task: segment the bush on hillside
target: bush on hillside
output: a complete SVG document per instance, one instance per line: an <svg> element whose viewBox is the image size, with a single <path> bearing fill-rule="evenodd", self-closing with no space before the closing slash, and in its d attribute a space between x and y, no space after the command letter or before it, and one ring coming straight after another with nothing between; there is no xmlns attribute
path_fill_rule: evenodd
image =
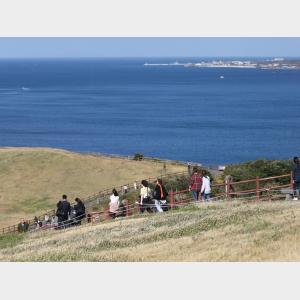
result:
<svg viewBox="0 0 300 300"><path fill-rule="evenodd" d="M261 160L249 161L244 163L233 165L226 166L226 168L223 174L223 181L226 175L230 175L233 177L233 181L236 182L250 179L254 179L258 176L260 178L264 178L269 177L278 176L290 173L292 168L292 161L271 160L267 160L259 159ZM255 183L247 183L239 185L239 189L251 189L255 188ZM272 183L285 184L289 183L290 178L284 178L280 179L275 179ZM271 183L270 182L261 182L259 186L265 186Z"/></svg>
<svg viewBox="0 0 300 300"><path fill-rule="evenodd" d="M139 161L143 160L144 156L142 153L137 153L135 154L134 155L133 160Z"/></svg>
<svg viewBox="0 0 300 300"><path fill-rule="evenodd" d="M292 161L268 160L254 160L256 161L251 161L240 164L226 166L223 176L230 175L234 177L234 181L238 181L250 179L255 178L257 176L261 178L281 175L290 173L292 168Z"/></svg>

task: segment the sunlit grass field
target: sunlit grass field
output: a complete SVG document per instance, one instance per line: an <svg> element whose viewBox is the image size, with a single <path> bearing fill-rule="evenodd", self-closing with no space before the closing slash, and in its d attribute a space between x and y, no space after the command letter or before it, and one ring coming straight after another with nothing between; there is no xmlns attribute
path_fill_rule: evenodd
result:
<svg viewBox="0 0 300 300"><path fill-rule="evenodd" d="M0 261L114 261L123 262L156 261L286 261L300 261L300 203L295 201L270 203L242 203L235 199L235 202L217 203L201 208L191 207L177 209L161 214L147 214L139 217L123 218L105 223L94 225L90 225L58 231L40 232L22 235L20 237L8 236L0 241Z"/></svg>
<svg viewBox="0 0 300 300"><path fill-rule="evenodd" d="M67 194L71 202L76 197L84 198L105 189L114 186L120 186L126 183L132 183L136 180L140 180L145 178L158 176L166 172L170 173L186 171L186 166L166 162L166 170L162 161L135 161L131 159L83 154L75 153L58 149L40 148L0 148L0 227L18 223L21 217L32 218L36 215L41 214L50 209L54 209L57 202L61 197L62 194Z"/></svg>

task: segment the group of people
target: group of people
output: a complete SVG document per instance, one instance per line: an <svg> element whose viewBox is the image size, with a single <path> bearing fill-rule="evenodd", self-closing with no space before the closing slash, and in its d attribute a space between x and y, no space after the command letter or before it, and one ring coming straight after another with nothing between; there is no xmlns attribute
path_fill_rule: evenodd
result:
<svg viewBox="0 0 300 300"><path fill-rule="evenodd" d="M26 232L29 230L29 222L22 218L20 221L19 225L18 223L18 228L17 228L19 233Z"/></svg>
<svg viewBox="0 0 300 300"><path fill-rule="evenodd" d="M142 180L141 183L140 196L139 201L137 201L138 206L139 204L140 212L143 213L146 211L151 212L158 212L160 213L164 211L168 210L168 206L167 199L168 193L160 178L159 177L156 181L155 186L153 192L152 190L149 186L149 184L147 180Z"/></svg>
<svg viewBox="0 0 300 300"><path fill-rule="evenodd" d="M168 193L165 187L162 183L162 179L157 179L155 185L156 183L154 190L151 189L147 180L142 180L140 189L139 198L136 202L138 205L141 213L144 213L146 211L150 213L155 212L162 212L168 210L168 201L167 199ZM109 208L109 214L112 219L121 216L125 216L126 212L124 200L120 201L119 195L116 189L113 189L110 197ZM134 189L137 190L137 182L134 182Z"/></svg>
<svg viewBox="0 0 300 300"><path fill-rule="evenodd" d="M57 222L57 229L63 228L74 225L81 225L81 220L85 218L86 216L85 210L86 211L84 203L78 198L75 198L75 200L76 204L72 207L70 203L67 198L67 195L62 195L62 199L57 203L57 206L56 215L58 219Z"/></svg>
<svg viewBox="0 0 300 300"><path fill-rule="evenodd" d="M130 184L124 184L126 185L122 186L122 190L123 194L124 194L128 193L131 189L130 188ZM133 189L136 190L138 189L138 185L137 181L134 181L133 185Z"/></svg>
<svg viewBox="0 0 300 300"><path fill-rule="evenodd" d="M211 202L211 197L210 199L211 191L211 180L206 170L202 170L200 174L197 169L199 168L195 167L189 181L189 189L192 193L193 199L194 199L194 203L197 204L202 200L202 202L204 205L206 201Z"/></svg>
<svg viewBox="0 0 300 300"><path fill-rule="evenodd" d="M56 214L50 218L47 213L43 221L35 216L34 220L35 228L38 229L46 225L49 225L57 229L64 228L75 225L80 225L82 220L86 217L86 209L84 203L79 198L75 198L76 204L72 207L66 195L64 194L57 204ZM157 212L161 213L169 209L168 192L161 179L159 178L155 181L155 186L153 189L149 186L149 182L146 180L141 180L140 187L139 198L136 204L138 204L140 212L143 213L146 211L150 213ZM198 201L199 195L202 194L204 200L209 200L210 190L210 180L207 174L206 175L203 171L201 176L196 169L195 168L190 180L190 189L196 202ZM126 215L125 200L121 200L118 191L114 188L110 196L109 209L109 214L112 219ZM23 232L28 231L29 223L22 220L18 227L19 232ZM127 194L129 188L123 187L123 194ZM138 190L138 185L136 181L134 183L134 190Z"/></svg>
<svg viewBox="0 0 300 300"><path fill-rule="evenodd" d="M68 195L63 195L61 200L57 203L56 218L54 215L50 218L48 214L46 214L43 221L35 216L34 221L34 225L37 229L46 225L49 225L58 228L63 228L74 225L80 225L82 220L86 217L86 209L84 204L79 198L75 198L76 204L72 207L66 196ZM158 178L153 189L149 186L149 182L146 180L142 180L139 187L136 180L133 185L135 192L140 187L139 198L136 204L138 204L141 214L146 211L150 213L157 212L161 213L169 209L168 192L160 178ZM189 184L189 190L191 191L195 205L202 201L202 203L211 202L211 182L212 180L206 170L198 171L198 167L189 165L189 171L190 175ZM110 196L109 209L109 214L112 219L126 215L125 199L121 201L118 191L114 188ZM298 200L300 189L300 162L299 157L294 157L293 161L294 163L292 174L293 178L294 200ZM24 232L28 231L30 226L28 221L22 219L18 225L18 232ZM129 189L127 184L122 187L123 194L127 194ZM226 179L229 183L232 178Z"/></svg>

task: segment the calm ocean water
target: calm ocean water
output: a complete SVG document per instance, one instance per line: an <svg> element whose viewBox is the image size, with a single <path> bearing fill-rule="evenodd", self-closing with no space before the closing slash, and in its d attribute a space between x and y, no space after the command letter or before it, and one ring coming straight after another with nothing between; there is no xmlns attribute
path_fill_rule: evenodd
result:
<svg viewBox="0 0 300 300"><path fill-rule="evenodd" d="M218 69L202 69L171 66L159 67L144 67L143 62L173 62L174 59L151 59L48 60L0 60L0 146L31 146L54 147L86 152L94 152L130 155L140 152L147 156L198 162L210 165L237 162L259 158L278 159L288 159L300 153L299 120L300 112L300 71L292 70ZM183 63L193 59L181 59Z"/></svg>

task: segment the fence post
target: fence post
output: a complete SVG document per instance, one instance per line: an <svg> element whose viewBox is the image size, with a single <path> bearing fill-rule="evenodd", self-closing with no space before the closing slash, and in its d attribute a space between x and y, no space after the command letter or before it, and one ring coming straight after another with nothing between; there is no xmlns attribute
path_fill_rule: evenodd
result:
<svg viewBox="0 0 300 300"><path fill-rule="evenodd" d="M130 216L129 215L129 204L127 199L126 201L126 217Z"/></svg>
<svg viewBox="0 0 300 300"><path fill-rule="evenodd" d="M294 191L293 177L293 173L291 170L290 177L290 187L292 192L294 193L294 192L293 189Z"/></svg>
<svg viewBox="0 0 300 300"><path fill-rule="evenodd" d="M228 179L225 184L226 199L228 199L230 195L230 183Z"/></svg>
<svg viewBox="0 0 300 300"><path fill-rule="evenodd" d="M256 176L256 200L259 201L260 199L260 180L258 176Z"/></svg>
<svg viewBox="0 0 300 300"><path fill-rule="evenodd" d="M170 204L171 210L173 208L174 204L174 194L173 189L171 189L170 194Z"/></svg>

